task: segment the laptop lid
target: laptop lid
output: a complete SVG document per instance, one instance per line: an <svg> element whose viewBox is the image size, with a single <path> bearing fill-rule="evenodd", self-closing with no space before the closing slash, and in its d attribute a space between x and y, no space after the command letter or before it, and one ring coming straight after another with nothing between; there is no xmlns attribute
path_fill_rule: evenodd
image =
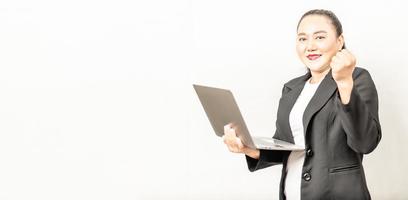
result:
<svg viewBox="0 0 408 200"><path fill-rule="evenodd" d="M231 91L224 89L205 86L193 84L195 90L203 107L208 118L217 136L222 137L224 134L224 126L231 123L236 131L237 135L242 141L246 145L252 148L256 148L253 142L238 106L235 100Z"/></svg>

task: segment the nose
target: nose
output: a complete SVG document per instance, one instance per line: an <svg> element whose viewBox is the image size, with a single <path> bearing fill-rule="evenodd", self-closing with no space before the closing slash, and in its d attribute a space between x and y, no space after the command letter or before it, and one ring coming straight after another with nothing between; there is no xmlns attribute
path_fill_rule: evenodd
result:
<svg viewBox="0 0 408 200"><path fill-rule="evenodd" d="M309 52L315 51L316 49L315 41L313 40L308 40L306 46L306 50Z"/></svg>

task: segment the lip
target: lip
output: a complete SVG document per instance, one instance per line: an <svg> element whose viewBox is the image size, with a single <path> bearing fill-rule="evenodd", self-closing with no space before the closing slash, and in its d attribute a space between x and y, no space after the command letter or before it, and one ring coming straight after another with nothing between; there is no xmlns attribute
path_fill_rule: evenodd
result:
<svg viewBox="0 0 408 200"><path fill-rule="evenodd" d="M306 56L309 60L315 60L321 57L321 54L310 54Z"/></svg>

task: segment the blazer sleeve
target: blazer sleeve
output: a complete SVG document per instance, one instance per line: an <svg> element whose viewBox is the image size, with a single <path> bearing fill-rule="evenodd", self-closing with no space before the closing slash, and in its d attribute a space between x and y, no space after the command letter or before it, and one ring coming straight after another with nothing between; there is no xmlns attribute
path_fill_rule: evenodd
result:
<svg viewBox="0 0 408 200"><path fill-rule="evenodd" d="M260 152L260 157L257 159L252 158L246 155L245 155L249 171L253 172L257 170L269 167L274 165L281 164L282 164L284 159L289 155L290 151L272 150L265 150L261 149ZM277 128L273 137L273 138L278 139L282 139L280 138L279 137L279 131ZM282 95L287 92L288 88L287 89L285 85L282 90Z"/></svg>
<svg viewBox="0 0 408 200"><path fill-rule="evenodd" d="M378 96L376 88L372 79L368 71L361 68L356 68L353 79L354 81L349 103L345 105L342 103L338 92L337 95L339 116L341 120L341 123L347 137L347 143L355 152L367 154L373 151L376 147L381 139L381 129L378 114Z"/></svg>
<svg viewBox="0 0 408 200"><path fill-rule="evenodd" d="M245 155L249 171L253 172L257 170L269 167L275 165L282 164L284 158L288 156L289 155L289 151L274 150L264 150L260 149L260 155L259 159L255 159Z"/></svg>

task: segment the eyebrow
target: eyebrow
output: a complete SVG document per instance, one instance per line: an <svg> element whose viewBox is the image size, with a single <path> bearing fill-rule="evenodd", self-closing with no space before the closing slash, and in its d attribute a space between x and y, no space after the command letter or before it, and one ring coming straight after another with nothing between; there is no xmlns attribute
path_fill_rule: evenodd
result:
<svg viewBox="0 0 408 200"><path fill-rule="evenodd" d="M322 30L318 31L317 31L312 34L314 35L320 33L328 33L326 31ZM300 33L299 32L298 36L302 35L306 35L306 33L302 33L304 32Z"/></svg>

